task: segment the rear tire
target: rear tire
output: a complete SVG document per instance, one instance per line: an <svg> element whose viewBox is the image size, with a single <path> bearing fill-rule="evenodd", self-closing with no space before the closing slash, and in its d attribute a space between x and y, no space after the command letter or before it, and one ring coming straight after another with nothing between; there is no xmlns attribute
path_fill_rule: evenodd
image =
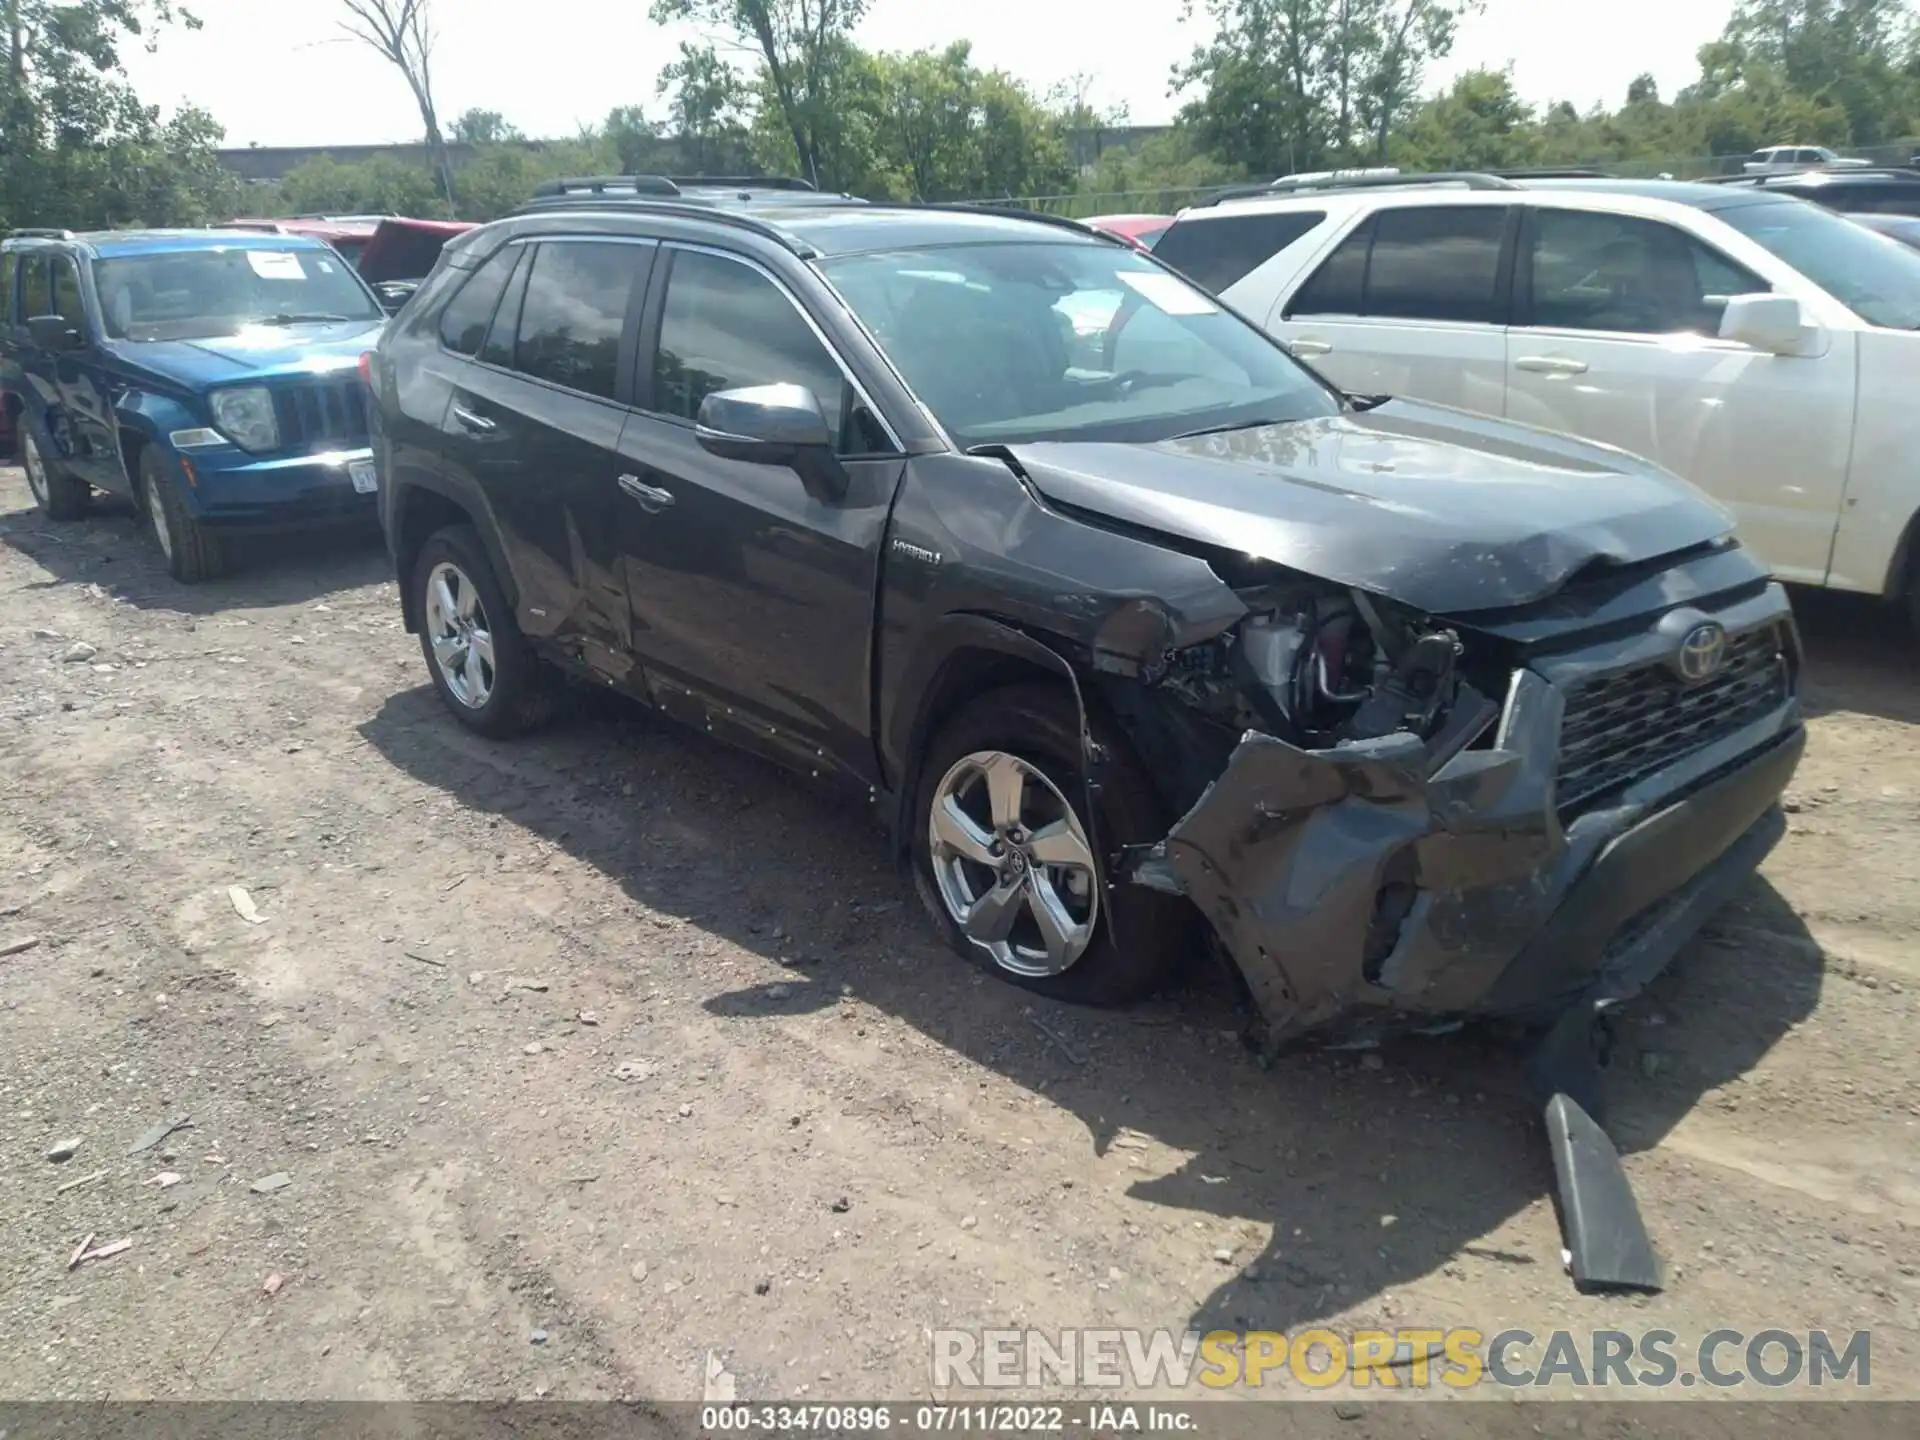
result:
<svg viewBox="0 0 1920 1440"><path fill-rule="evenodd" d="M71 474L57 461L50 458L51 453L43 437L23 413L16 422L21 460L36 505L49 519L65 522L84 518L90 509L92 491L88 485Z"/></svg>
<svg viewBox="0 0 1920 1440"><path fill-rule="evenodd" d="M1095 739L1108 756L1095 802L1097 829L1088 829L1077 705L1069 692L1043 685L1022 685L980 696L944 726L925 750L911 816L915 887L949 943L964 958L1004 980L1051 998L1089 1005L1119 1005L1145 999L1172 977L1195 934L1191 909L1178 899L1128 883L1108 888L1108 858L1122 847L1158 841L1168 828L1156 790L1125 738L1097 715L1091 717ZM992 909L996 896L1016 895L1024 911L997 940ZM1009 830L994 792L1002 784L1025 814ZM1076 879L1082 854L1094 867L1090 890ZM983 843L994 847L993 858L969 859Z"/></svg>
<svg viewBox="0 0 1920 1440"><path fill-rule="evenodd" d="M150 446L140 454L138 500L147 529L160 550L172 577L183 584L196 584L217 578L227 570L227 555L223 537L192 517L187 511L174 481L170 476L160 453Z"/></svg>
<svg viewBox="0 0 1920 1440"><path fill-rule="evenodd" d="M422 650L436 690L453 716L470 729L493 738L508 738L537 728L551 718L557 678L518 628L514 613L488 561L480 538L470 525L449 526L433 534L421 548L409 581L420 618Z"/></svg>

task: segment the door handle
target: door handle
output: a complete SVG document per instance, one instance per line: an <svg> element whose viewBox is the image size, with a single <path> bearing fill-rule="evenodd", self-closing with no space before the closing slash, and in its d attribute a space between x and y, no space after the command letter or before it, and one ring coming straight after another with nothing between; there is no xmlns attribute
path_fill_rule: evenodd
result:
<svg viewBox="0 0 1920 1440"><path fill-rule="evenodd" d="M1287 349L1297 357L1323 356L1332 352L1333 348L1330 342L1314 339L1299 339L1288 342Z"/></svg>
<svg viewBox="0 0 1920 1440"><path fill-rule="evenodd" d="M665 489L647 484L636 475L622 474L618 479L619 487L649 513L656 513L675 504L675 498L671 492Z"/></svg>
<svg viewBox="0 0 1920 1440"><path fill-rule="evenodd" d="M1589 368L1586 362L1568 357L1554 356L1521 356L1514 361L1515 369L1539 374L1569 376L1585 373Z"/></svg>
<svg viewBox="0 0 1920 1440"><path fill-rule="evenodd" d="M476 413L455 402L451 408L452 417L464 428L477 434L488 434L497 430L497 422Z"/></svg>

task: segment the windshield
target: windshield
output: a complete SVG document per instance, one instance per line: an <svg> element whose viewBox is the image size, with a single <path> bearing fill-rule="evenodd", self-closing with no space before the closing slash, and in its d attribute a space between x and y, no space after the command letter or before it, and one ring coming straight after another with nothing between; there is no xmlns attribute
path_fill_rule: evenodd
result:
<svg viewBox="0 0 1920 1440"><path fill-rule="evenodd" d="M1777 256L1871 324L1892 329L1920 330L1920 254L1809 202L1787 199L1719 210L1718 217Z"/></svg>
<svg viewBox="0 0 1920 1440"><path fill-rule="evenodd" d="M93 261L93 272L105 331L110 337L138 341L189 339L229 335L250 326L350 320L380 321L383 314L344 260L328 248L273 250L235 247L163 252Z"/></svg>
<svg viewBox="0 0 1920 1440"><path fill-rule="evenodd" d="M1136 252L1108 244L998 243L866 254L828 261L821 268L955 442L964 448L1045 440L1153 441L1191 432L1331 415L1340 409L1336 396L1262 333L1219 307L1208 296Z"/></svg>

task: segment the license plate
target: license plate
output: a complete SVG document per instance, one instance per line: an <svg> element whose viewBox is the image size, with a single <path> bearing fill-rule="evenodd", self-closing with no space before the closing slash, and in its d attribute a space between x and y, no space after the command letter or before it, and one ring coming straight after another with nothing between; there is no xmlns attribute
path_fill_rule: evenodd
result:
<svg viewBox="0 0 1920 1440"><path fill-rule="evenodd" d="M378 478L375 463L370 459L349 461L349 475L355 492L365 494L376 493L378 486Z"/></svg>

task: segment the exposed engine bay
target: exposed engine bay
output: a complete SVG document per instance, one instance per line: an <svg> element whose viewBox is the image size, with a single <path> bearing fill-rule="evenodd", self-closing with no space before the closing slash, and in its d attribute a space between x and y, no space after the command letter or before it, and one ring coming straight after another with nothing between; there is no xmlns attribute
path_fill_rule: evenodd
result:
<svg viewBox="0 0 1920 1440"><path fill-rule="evenodd" d="M1236 626L1206 642L1169 654L1138 678L1237 731L1259 730L1311 751L1403 733L1428 741L1445 734L1452 750L1471 743L1493 718L1497 710L1463 679L1465 650L1457 631L1356 590L1305 582L1238 592L1251 613Z"/></svg>

